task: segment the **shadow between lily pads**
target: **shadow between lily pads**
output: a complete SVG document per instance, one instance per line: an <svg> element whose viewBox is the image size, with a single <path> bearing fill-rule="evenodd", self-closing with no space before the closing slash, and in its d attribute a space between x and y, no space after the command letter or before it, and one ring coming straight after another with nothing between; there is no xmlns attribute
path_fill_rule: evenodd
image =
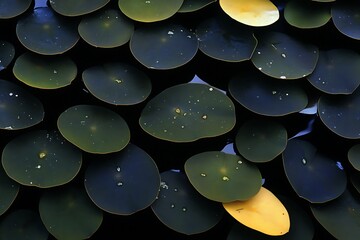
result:
<svg viewBox="0 0 360 240"><path fill-rule="evenodd" d="M20 186L17 182L13 180L8 176L4 170L2 164L0 167L0 191L2 196L0 202L0 216L6 212L10 207L16 198L19 192Z"/></svg>

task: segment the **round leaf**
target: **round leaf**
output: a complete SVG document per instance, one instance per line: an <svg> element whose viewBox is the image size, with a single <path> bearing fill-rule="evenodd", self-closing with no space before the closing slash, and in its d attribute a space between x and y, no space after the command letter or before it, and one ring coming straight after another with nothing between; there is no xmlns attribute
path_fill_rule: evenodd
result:
<svg viewBox="0 0 360 240"><path fill-rule="evenodd" d="M349 0L347 1L336 1L332 6L331 11L332 21L337 29L343 34L348 37L358 40L360 39L360 18L358 17L360 13L360 2L355 0Z"/></svg>
<svg viewBox="0 0 360 240"><path fill-rule="evenodd" d="M108 3L111 1L109 0L79 0L75 1L69 0L50 0L49 2L52 9L53 9L58 13L65 16L78 16L87 14L95 11L103 7Z"/></svg>
<svg viewBox="0 0 360 240"><path fill-rule="evenodd" d="M15 49L13 45L9 42L0 40L0 71L1 71L7 67L11 62L13 59L15 55ZM1 6L0 7L1 10ZM1 2L0 4L1 5Z"/></svg>
<svg viewBox="0 0 360 240"><path fill-rule="evenodd" d="M0 0L0 19L8 19L13 18L25 12L30 6L32 2L32 0L14 0L10 1L6 0Z"/></svg>
<svg viewBox="0 0 360 240"><path fill-rule="evenodd" d="M1 194L0 203L0 216L6 212L12 204L16 198L18 194L20 186L19 184L18 184L10 178L8 176L5 172L2 166L0 166L0 190Z"/></svg>
<svg viewBox="0 0 360 240"><path fill-rule="evenodd" d="M187 13L196 11L201 9L212 3L216 2L216 0L184 0L183 5L182 3L180 10L179 8L178 12L183 13Z"/></svg>
<svg viewBox="0 0 360 240"><path fill-rule="evenodd" d="M354 144L348 151L347 156L349 161L354 168L358 171L360 171L360 144Z"/></svg>

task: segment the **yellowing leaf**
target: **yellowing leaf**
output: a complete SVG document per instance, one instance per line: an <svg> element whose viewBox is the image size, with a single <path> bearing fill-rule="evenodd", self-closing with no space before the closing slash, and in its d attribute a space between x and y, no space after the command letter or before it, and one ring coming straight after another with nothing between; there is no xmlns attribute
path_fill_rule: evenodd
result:
<svg viewBox="0 0 360 240"><path fill-rule="evenodd" d="M238 221L244 225L248 227L261 232L268 235L277 236L286 234L290 228L290 218L288 213L285 207L275 195L264 187L261 187L260 191L253 197L248 200L244 201L236 201L225 203L223 203L223 206L228 213Z"/></svg>
<svg viewBox="0 0 360 240"><path fill-rule="evenodd" d="M271 24L275 22L279 19L279 11L275 5L271 1L267 0L220 0L219 3L224 12L237 21L247 25L258 27L262 26L266 26Z"/></svg>

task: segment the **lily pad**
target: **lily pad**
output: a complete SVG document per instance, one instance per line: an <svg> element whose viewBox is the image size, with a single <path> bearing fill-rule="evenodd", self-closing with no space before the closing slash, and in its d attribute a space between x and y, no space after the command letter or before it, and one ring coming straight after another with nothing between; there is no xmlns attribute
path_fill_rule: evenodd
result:
<svg viewBox="0 0 360 240"><path fill-rule="evenodd" d="M2 163L8 176L23 185L45 188L57 186L65 184L69 182L76 176L80 169L82 161L82 155L80 150L68 142L56 131L36 130L22 134L10 141L4 148L2 155Z"/></svg>
<svg viewBox="0 0 360 240"><path fill-rule="evenodd" d="M229 154L219 151L207 151L195 155L186 160L184 167L186 175L196 190L205 197L211 200L224 203L239 200L247 200L254 196L260 190L262 183L262 179L261 174L256 165L250 162L237 155Z"/></svg>
<svg viewBox="0 0 360 240"><path fill-rule="evenodd" d="M267 162L272 160L283 152L286 146L287 142L287 132L285 128L279 123L275 121L268 120L262 119L253 119L245 122L239 129L236 136L236 147L240 154L245 158L250 161L255 162Z"/></svg>
<svg viewBox="0 0 360 240"><path fill-rule="evenodd" d="M169 18L176 14L183 4L184 0L174 0L170 1L166 0L150 0L146 1L142 0L119 0L118 5L121 11L128 17L136 21L143 22L155 22L164 20Z"/></svg>
<svg viewBox="0 0 360 240"><path fill-rule="evenodd" d="M129 144L122 151L115 153L106 155L106 159L102 159L92 162L88 167L85 173L85 187L88 194L94 203L103 210L112 214L123 215L130 215L144 209L152 204L155 200L158 194L160 183L160 175L156 163L145 151L133 144Z"/></svg>
<svg viewBox="0 0 360 240"><path fill-rule="evenodd" d="M13 67L13 72L16 78L27 85L37 88L44 89L55 89L64 87L70 85L77 75L77 67L73 60L68 57L64 55L56 56L49 56L41 55L30 52L26 52L17 58Z"/></svg>
<svg viewBox="0 0 360 240"><path fill-rule="evenodd" d="M141 113L139 121L141 128L146 132L155 137L169 141L176 142L191 142L202 138L219 136L228 132L235 126L236 119L235 112L235 106L229 97L219 90L208 85L196 83L184 83L167 88L149 101Z"/></svg>
<svg viewBox="0 0 360 240"><path fill-rule="evenodd" d="M358 171L360 171L360 144L354 144L348 151L347 156L349 161L354 168Z"/></svg>
<svg viewBox="0 0 360 240"><path fill-rule="evenodd" d="M221 204L205 198L196 191L189 182L186 175L182 172L173 171L169 170L161 173L161 180L160 191L157 199L151 206L152 211L153 211L158 219L169 228L177 232L188 235L198 234L209 230L219 223L224 214L224 211Z"/></svg>
<svg viewBox="0 0 360 240"><path fill-rule="evenodd" d="M115 105L130 105L139 103L145 100L150 95L152 88L152 84L150 78L143 72L131 65L118 62L113 62L111 63L104 63L103 65L91 67L83 71L82 76L83 81L86 87L90 92L93 95L97 98L107 103Z"/></svg>
<svg viewBox="0 0 360 240"><path fill-rule="evenodd" d="M32 2L32 0L14 0L10 1L6 0L0 0L0 19L8 19L16 17L20 15L26 11L30 6Z"/></svg>
<svg viewBox="0 0 360 240"><path fill-rule="evenodd" d="M186 64L195 56L198 49L199 44L195 33L191 31L179 24L167 23L169 24L161 24L157 24L148 26L141 26L136 29L135 30L130 40L130 50L134 57L142 64L148 68L155 69L163 69L161 70L176 68Z"/></svg>
<svg viewBox="0 0 360 240"><path fill-rule="evenodd" d="M310 74L314 71L318 60L319 52L316 46L311 44L307 44L284 33L272 31L268 32L264 32L254 36L258 39L258 43L251 59L252 63L262 72L272 77L287 80L285 79L290 79L290 80L302 78Z"/></svg>
<svg viewBox="0 0 360 240"><path fill-rule="evenodd" d="M298 196L312 203L322 203L330 201L337 198L345 191L347 183L347 177L344 171L338 167L334 160L317 151L316 147L309 142L302 140L293 139L289 140L286 148L282 154L284 167L286 176L292 187L294 189Z"/></svg>
<svg viewBox="0 0 360 240"><path fill-rule="evenodd" d="M69 0L50 0L49 2L52 9L58 13L65 16L71 16L69 17L79 16L91 13L103 7L108 3L111 1L109 0L79 0L75 1Z"/></svg>
<svg viewBox="0 0 360 240"><path fill-rule="evenodd" d="M181 8L178 11L178 12L183 13L187 13L196 11L201 9L212 3L216 2L218 0L184 0L182 6L181 4Z"/></svg>
<svg viewBox="0 0 360 240"><path fill-rule="evenodd" d="M359 194L360 192L360 175L358 171L354 171L350 172L350 181L352 185Z"/></svg>
<svg viewBox="0 0 360 240"><path fill-rule="evenodd" d="M99 228L103 220L103 211L93 204L83 188L68 187L66 188L57 188L50 191L43 192L39 202L39 211L41 219L47 230L57 239L89 239Z"/></svg>
<svg viewBox="0 0 360 240"><path fill-rule="evenodd" d="M10 207L16 198L18 194L20 186L19 184L10 178L9 177L5 172L2 166L0 166L0 190L1 194L0 203L0 216L6 212ZM1 236L0 239L2 239Z"/></svg>
<svg viewBox="0 0 360 240"><path fill-rule="evenodd" d="M15 48L12 43L5 41L1 41L0 39L0 71L4 70L10 64L13 59L15 55ZM0 8L1 10L1 5Z"/></svg>
<svg viewBox="0 0 360 240"><path fill-rule="evenodd" d="M121 46L125 44L129 41L131 36L134 31L134 23L131 21L118 10L112 9L105 9L96 13L83 17L78 27L78 31L80 35L86 42L92 46L96 47L107 48L112 48Z"/></svg>
<svg viewBox="0 0 360 240"><path fill-rule="evenodd" d="M77 29L77 24L74 20L57 15L51 8L45 7L39 7L34 9L32 13L24 16L19 19L16 25L16 34L21 44L28 49L36 53L46 55L54 55L63 53L73 48L80 38Z"/></svg>
<svg viewBox="0 0 360 240"><path fill-rule="evenodd" d="M356 76L360 76L360 55L356 52L352 50L348 49L333 49L325 51L320 51L318 63L314 71L307 78L312 85L318 89L328 94L350 94L354 92L360 84L360 79Z"/></svg>
<svg viewBox="0 0 360 240"><path fill-rule="evenodd" d="M42 103L34 96L25 89L9 81L0 79L0 129L15 130L27 128L35 125L42 121L44 117L44 109Z"/></svg>
<svg viewBox="0 0 360 240"><path fill-rule="evenodd" d="M85 152L103 154L120 151L130 142L130 130L125 120L115 112L104 107L93 105L83 105L76 105L69 108L62 113L60 115L57 121L57 125L60 132L67 140L78 147Z"/></svg>
<svg viewBox="0 0 360 240"><path fill-rule="evenodd" d="M358 17L360 13L360 2L355 0L349 0L347 1L336 1L332 4L331 13L333 22L335 27L344 35L353 39L360 40L360 18Z"/></svg>

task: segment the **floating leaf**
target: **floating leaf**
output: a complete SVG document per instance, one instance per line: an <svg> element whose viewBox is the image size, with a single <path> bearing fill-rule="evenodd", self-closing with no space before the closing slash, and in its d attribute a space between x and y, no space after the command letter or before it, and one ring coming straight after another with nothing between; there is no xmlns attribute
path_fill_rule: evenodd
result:
<svg viewBox="0 0 360 240"><path fill-rule="evenodd" d="M355 0L349 0L347 1L337 1L333 4L331 9L332 21L334 25L340 32L348 37L358 40L360 39L360 18L358 17L360 13L360 2Z"/></svg>
<svg viewBox="0 0 360 240"><path fill-rule="evenodd" d="M358 171L360 171L360 144L354 144L348 151L347 156L349 161L354 168Z"/></svg>
<svg viewBox="0 0 360 240"><path fill-rule="evenodd" d="M180 10L179 8L178 12L183 13L187 13L196 11L201 9L212 3L216 2L218 0L184 0L183 5L182 3Z"/></svg>
<svg viewBox="0 0 360 240"><path fill-rule="evenodd" d="M1 71L7 67L11 62L13 59L15 55L15 49L13 45L9 42L0 40L0 71ZM1 6L0 7L1 10ZM1 2L0 4L1 5Z"/></svg>
<svg viewBox="0 0 360 240"><path fill-rule="evenodd" d="M235 107L230 98L218 90L205 84L190 83L186 83L170 87L165 90L150 100L142 111L139 122L142 129L154 137L174 142L191 142L202 138L219 136L228 132L234 127L236 121L235 116Z"/></svg>
<svg viewBox="0 0 360 240"><path fill-rule="evenodd" d="M49 2L52 9L53 9L58 13L65 16L78 16L83 15L94 12L95 11L103 7L108 3L111 1L109 0L79 0L75 1L69 0L50 0Z"/></svg>
<svg viewBox="0 0 360 240"><path fill-rule="evenodd" d="M23 13L30 7L32 0L14 0L10 1L6 0L0 0L0 19L8 19L16 17Z"/></svg>
<svg viewBox="0 0 360 240"><path fill-rule="evenodd" d="M19 184L14 181L10 178L8 176L5 172L2 166L0 166L0 190L1 194L0 201L0 216L6 212L12 204L16 198L18 194L20 186ZM2 239L1 234L0 235L0 239Z"/></svg>

